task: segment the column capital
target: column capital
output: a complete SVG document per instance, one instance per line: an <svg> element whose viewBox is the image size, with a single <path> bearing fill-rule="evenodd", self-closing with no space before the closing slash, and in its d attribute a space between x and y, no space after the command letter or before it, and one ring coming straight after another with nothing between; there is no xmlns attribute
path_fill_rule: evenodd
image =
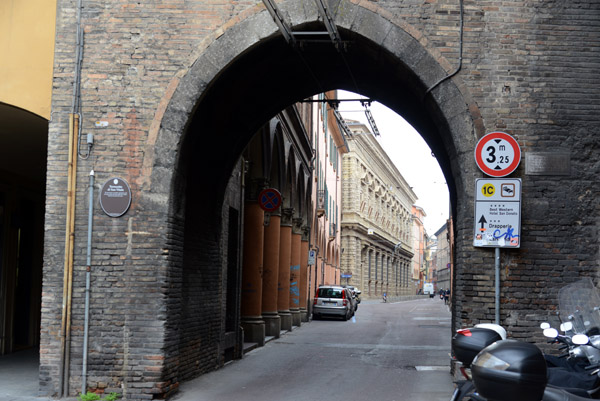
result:
<svg viewBox="0 0 600 401"><path fill-rule="evenodd" d="M282 225L292 226L293 221L294 208L285 208L281 209Z"/></svg>
<svg viewBox="0 0 600 401"><path fill-rule="evenodd" d="M302 225L304 221L304 219L300 218L294 218L292 219L293 225L293 233L296 234L301 234L302 232Z"/></svg>
<svg viewBox="0 0 600 401"><path fill-rule="evenodd" d="M303 226L302 227L302 241L309 241L310 231L310 227L305 225Z"/></svg>
<svg viewBox="0 0 600 401"><path fill-rule="evenodd" d="M251 178L246 186L245 197L245 201L254 201L254 202L258 201L258 196L262 190L268 187L268 181L265 177L258 178Z"/></svg>

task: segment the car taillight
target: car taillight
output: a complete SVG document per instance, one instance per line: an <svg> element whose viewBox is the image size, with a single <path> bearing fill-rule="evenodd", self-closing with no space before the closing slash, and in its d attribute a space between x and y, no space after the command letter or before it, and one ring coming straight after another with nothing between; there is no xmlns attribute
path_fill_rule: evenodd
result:
<svg viewBox="0 0 600 401"><path fill-rule="evenodd" d="M313 305L316 305L317 304L318 294L318 290L317 293L316 293L314 298Z"/></svg>
<svg viewBox="0 0 600 401"><path fill-rule="evenodd" d="M343 306L347 306L347 300L345 299L343 299Z"/></svg>
<svg viewBox="0 0 600 401"><path fill-rule="evenodd" d="M472 332L468 329L459 329L461 330L457 330L457 333L468 337L472 336Z"/></svg>

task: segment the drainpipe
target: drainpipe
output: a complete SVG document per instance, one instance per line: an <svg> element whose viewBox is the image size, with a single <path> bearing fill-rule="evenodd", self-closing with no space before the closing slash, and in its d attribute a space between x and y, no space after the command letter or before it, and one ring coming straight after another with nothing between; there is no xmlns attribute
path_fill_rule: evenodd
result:
<svg viewBox="0 0 600 401"><path fill-rule="evenodd" d="M81 27L81 20L82 0L78 0L77 7L76 27L77 31L76 46L76 57L72 104L72 109L69 115L69 138L67 203L64 260L63 291L61 329L61 339L59 373L58 394L59 398L69 394L70 348L71 322L72 287L73 279L73 259L74 245L75 211L77 156L79 152L79 144L81 129L81 117L79 112L80 100L81 68L83 53L83 31Z"/></svg>
<svg viewBox="0 0 600 401"><path fill-rule="evenodd" d="M92 238L93 216L94 184L94 170L91 170L89 177L89 196L88 219L87 253L86 262L86 276L85 299L84 324L83 354L82 377L81 394L86 394L87 386L87 372L88 350L89 317L90 292L91 270L91 250Z"/></svg>
<svg viewBox="0 0 600 401"><path fill-rule="evenodd" d="M64 394L68 394L69 383L70 353L71 314L72 294L73 268L74 233L75 223L75 204L76 182L77 152L77 142L79 126L79 116L73 113L69 115L69 144L68 167L67 204L66 217L65 244L63 286L63 295L61 329L60 371L58 395L61 399Z"/></svg>

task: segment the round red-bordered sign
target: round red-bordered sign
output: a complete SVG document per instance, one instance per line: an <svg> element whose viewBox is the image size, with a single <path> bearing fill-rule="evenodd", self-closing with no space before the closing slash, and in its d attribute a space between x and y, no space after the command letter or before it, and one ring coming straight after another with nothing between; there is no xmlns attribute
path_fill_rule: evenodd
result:
<svg viewBox="0 0 600 401"><path fill-rule="evenodd" d="M476 162L481 171L490 176L495 177L504 177L514 172L520 163L521 157L521 152L518 142L511 136L503 132L491 132L482 137L478 142L474 152Z"/></svg>
<svg viewBox="0 0 600 401"><path fill-rule="evenodd" d="M258 197L259 205L263 210L268 212L272 212L276 210L281 206L282 200L281 195L279 191L273 188L268 188L261 191Z"/></svg>

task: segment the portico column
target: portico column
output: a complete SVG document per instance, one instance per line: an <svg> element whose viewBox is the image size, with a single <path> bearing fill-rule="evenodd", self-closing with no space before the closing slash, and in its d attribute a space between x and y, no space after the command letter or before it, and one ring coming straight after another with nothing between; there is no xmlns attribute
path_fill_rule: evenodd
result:
<svg viewBox="0 0 600 401"><path fill-rule="evenodd" d="M258 343L263 346L265 342L265 323L262 319L262 278L263 256L264 226L264 212L255 201L246 202L244 213L244 231L242 283L241 324L244 330L244 341Z"/></svg>
<svg viewBox="0 0 600 401"><path fill-rule="evenodd" d="M292 314L292 322L293 326L301 326L300 303L300 279L301 247L301 241L302 237L301 232L302 219L297 218L293 220L292 235L291 260L290 273L290 310Z"/></svg>
<svg viewBox="0 0 600 401"><path fill-rule="evenodd" d="M300 298L299 300L301 317L301 321L306 322L308 321L308 312L307 308L308 294L308 263L309 243L308 239L309 231L308 227L304 226L302 232L301 246L300 253Z"/></svg>
<svg viewBox="0 0 600 401"><path fill-rule="evenodd" d="M282 211L280 234L279 272L278 283L278 311L281 321L281 329L289 331L292 330L292 316L289 309L290 297L290 271L291 261L292 239L292 224L293 208L287 208Z"/></svg>
<svg viewBox="0 0 600 401"><path fill-rule="evenodd" d="M279 315L277 302L278 296L279 256L280 252L280 241L281 219L280 212L273 212L265 222L264 245L263 270L262 314L262 317L265 322L266 334L268 336L280 337L281 323Z"/></svg>

